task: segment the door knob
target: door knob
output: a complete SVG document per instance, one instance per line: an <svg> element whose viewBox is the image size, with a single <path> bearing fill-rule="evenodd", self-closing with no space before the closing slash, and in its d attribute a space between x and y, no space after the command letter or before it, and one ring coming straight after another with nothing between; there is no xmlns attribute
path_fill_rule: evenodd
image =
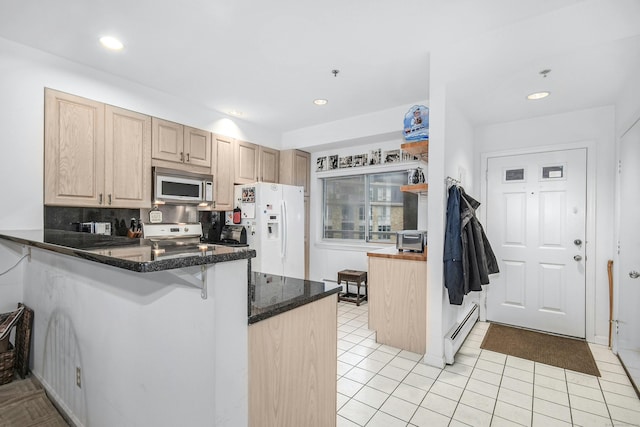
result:
<svg viewBox="0 0 640 427"><path fill-rule="evenodd" d="M582 240L580 239L576 239L575 238L574 243L577 246L581 246L582 244Z"/></svg>
<svg viewBox="0 0 640 427"><path fill-rule="evenodd" d="M576 255L572 258L576 261L580 261L582 260L582 256L580 255Z"/></svg>
<svg viewBox="0 0 640 427"><path fill-rule="evenodd" d="M630 271L629 273L629 277L633 279L640 277L640 273L636 271Z"/></svg>

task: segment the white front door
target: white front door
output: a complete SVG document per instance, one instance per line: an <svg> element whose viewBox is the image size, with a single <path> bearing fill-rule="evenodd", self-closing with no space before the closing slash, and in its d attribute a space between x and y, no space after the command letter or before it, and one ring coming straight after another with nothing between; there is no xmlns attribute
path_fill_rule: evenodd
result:
<svg viewBox="0 0 640 427"><path fill-rule="evenodd" d="M487 287L487 320L543 331L585 338L585 270L586 148L530 154L488 158L486 224L486 232L499 263L500 273L491 277L491 282Z"/></svg>
<svg viewBox="0 0 640 427"><path fill-rule="evenodd" d="M620 145L620 152L621 166L620 170L619 239L619 284L617 284L617 310L618 332L615 343L619 356L636 385L640 387L640 278L636 273L640 274L640 228L638 224L640 216L640 194L637 187L640 182L640 122L638 122L622 137Z"/></svg>

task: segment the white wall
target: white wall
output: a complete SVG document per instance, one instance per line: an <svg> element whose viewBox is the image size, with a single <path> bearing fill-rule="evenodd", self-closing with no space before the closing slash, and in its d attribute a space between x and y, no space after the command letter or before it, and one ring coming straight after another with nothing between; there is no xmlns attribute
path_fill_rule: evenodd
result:
<svg viewBox="0 0 640 427"><path fill-rule="evenodd" d="M0 38L0 91L3 95L0 105L0 128L2 132L0 143L0 182L5 183L0 188L0 229L38 229L43 227L43 192L44 88L48 87L151 115L268 146L280 149L280 135L202 107L132 82L127 81L31 48ZM22 299L21 269L17 268L9 275L0 277L0 301L12 306ZM0 255L0 273L18 259L1 250Z"/></svg>
<svg viewBox="0 0 640 427"><path fill-rule="evenodd" d="M454 99L448 98L446 106L446 120L445 171L446 175L460 181L467 194L480 201L479 185L475 185L475 174L476 164L474 156L474 135L473 128L458 106ZM478 302L480 298L480 292L472 292L465 296L462 305L458 306L449 304L448 293L445 289L443 301L443 315L442 326L444 335L462 318L467 311L468 305L474 302ZM446 213L447 194L443 202L445 217Z"/></svg>
<svg viewBox="0 0 640 427"><path fill-rule="evenodd" d="M626 83L623 90L618 98L616 105L616 137L619 138L625 131L629 129L636 120L640 119L640 78L638 78L638 73L640 70L636 70L630 73L634 77Z"/></svg>
<svg viewBox="0 0 640 427"><path fill-rule="evenodd" d="M23 260L17 265L23 255L22 250L18 245L12 245L8 246L0 245L0 281L0 313L5 313L13 310L17 308L17 303L23 301L22 290L23 265L27 260Z"/></svg>
<svg viewBox="0 0 640 427"><path fill-rule="evenodd" d="M616 104L616 157L619 161L625 159L620 159L620 140L627 131L638 121L640 121L640 77L640 70L636 69L629 74L633 77L629 81L625 82L624 89L621 93ZM620 299L626 296L620 292L624 278L630 272L621 270L620 256L616 253L614 260L614 309L613 318L622 321L626 319L620 319L619 315ZM619 192L621 183L617 182L618 186L616 194L616 226L615 237L616 245L620 238L620 234L625 232L625 230L620 230L620 216L623 208L625 209L626 201L621 200ZM614 339L613 343L614 351L618 350L618 342ZM625 165L624 160L622 166L624 169Z"/></svg>
<svg viewBox="0 0 640 427"><path fill-rule="evenodd" d="M429 243L427 293L427 314L428 312L426 362L436 366L444 366L444 337L450 328L457 323L469 304L479 299L479 294L474 292L466 296L461 306L451 305L443 279L443 260L444 238L446 223L447 185L445 180L447 176L460 180L468 193L476 198L474 182L474 139L473 128L454 100L447 92L447 85L449 62L446 52L433 52L431 58L431 74L430 101L431 105L429 159L429 203L428 207L429 227Z"/></svg>
<svg viewBox="0 0 640 427"><path fill-rule="evenodd" d="M402 105L393 108L364 115L357 115L346 119L325 123L320 125L303 128L284 133L282 139L282 145L283 149L297 148L303 150L313 152L330 148L342 148L357 145L363 145L376 144L398 138L402 135L403 118L407 111L414 105L424 105L429 106L428 102L424 100L424 95L417 91L416 99L421 100L412 104Z"/></svg>
<svg viewBox="0 0 640 427"><path fill-rule="evenodd" d="M15 185L5 185L0 188L0 198L3 202L0 212L0 229L26 229L41 228L43 219L43 149L44 87L48 87L162 118L239 138L279 149L281 135L237 120L216 112L149 88L6 40L0 38L0 90L4 95L0 104L0 127L3 131L0 162L0 179L6 183L15 183Z"/></svg>
<svg viewBox="0 0 640 427"><path fill-rule="evenodd" d="M610 106L505 123L493 124L476 128L476 162L480 164L481 155L496 152L538 147L560 146L564 144L573 144L590 146L588 153L588 202L587 228L588 238L587 255L589 259L587 274L587 340L603 344L608 343L608 288L607 261L615 255L614 222L614 204L616 167L615 150L615 108ZM476 177L479 181L483 168L479 167L476 172ZM590 235L590 226L593 230Z"/></svg>
<svg viewBox="0 0 640 427"><path fill-rule="evenodd" d="M34 248L32 258L25 270L25 303L34 310L32 372L79 426L173 426L180 425L232 427L248 424L248 396L247 261L242 259L209 266L207 279L208 299L201 299L200 290L191 284L200 282L200 267L153 273L137 273ZM81 368L81 387L76 387L76 367Z"/></svg>

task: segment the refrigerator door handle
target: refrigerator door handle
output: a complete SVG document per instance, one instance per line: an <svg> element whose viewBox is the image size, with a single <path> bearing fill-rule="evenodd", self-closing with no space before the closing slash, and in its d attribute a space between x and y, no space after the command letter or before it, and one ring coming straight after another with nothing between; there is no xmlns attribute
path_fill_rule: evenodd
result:
<svg viewBox="0 0 640 427"><path fill-rule="evenodd" d="M285 200L281 200L281 258L285 258L286 256L287 229L287 208Z"/></svg>

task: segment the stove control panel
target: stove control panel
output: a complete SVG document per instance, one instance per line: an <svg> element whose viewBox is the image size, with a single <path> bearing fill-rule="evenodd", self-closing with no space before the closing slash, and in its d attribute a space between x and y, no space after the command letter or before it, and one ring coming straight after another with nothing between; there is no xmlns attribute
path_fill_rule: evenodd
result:
<svg viewBox="0 0 640 427"><path fill-rule="evenodd" d="M202 237L202 225L199 223L142 223L143 238L148 239L152 238L159 239L184 238Z"/></svg>

